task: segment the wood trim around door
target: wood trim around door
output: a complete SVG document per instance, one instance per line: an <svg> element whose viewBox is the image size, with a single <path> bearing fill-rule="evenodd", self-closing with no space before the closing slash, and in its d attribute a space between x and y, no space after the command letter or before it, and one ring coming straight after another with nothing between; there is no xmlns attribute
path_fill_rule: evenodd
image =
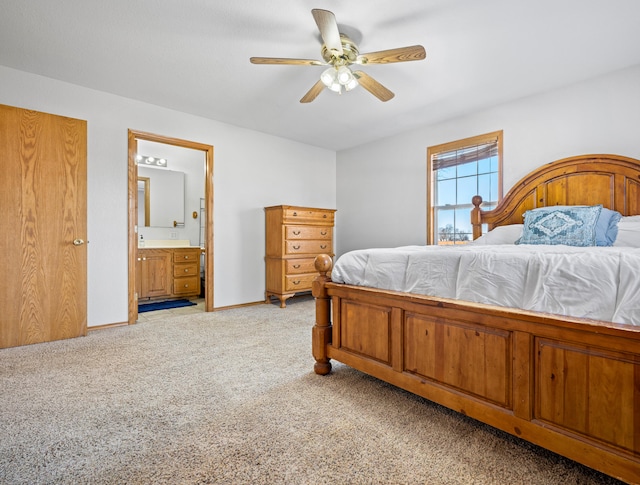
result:
<svg viewBox="0 0 640 485"><path fill-rule="evenodd" d="M214 273L213 236L213 146L185 140L128 129L128 136L128 323L132 324L137 321L138 311L136 293L136 267L138 243L137 236L137 168L135 160L138 140L143 140L203 151L206 157L205 164L205 303L205 311L209 312L214 310L213 292Z"/></svg>

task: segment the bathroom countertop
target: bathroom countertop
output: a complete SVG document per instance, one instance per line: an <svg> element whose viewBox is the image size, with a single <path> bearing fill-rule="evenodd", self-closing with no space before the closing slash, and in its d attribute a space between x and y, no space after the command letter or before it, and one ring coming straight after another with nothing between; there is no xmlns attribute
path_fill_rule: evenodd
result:
<svg viewBox="0 0 640 485"><path fill-rule="evenodd" d="M168 240L145 240L144 246L138 245L139 249L153 249L176 248L191 248L204 249L199 246L195 246L191 244L189 240L183 240L172 239Z"/></svg>

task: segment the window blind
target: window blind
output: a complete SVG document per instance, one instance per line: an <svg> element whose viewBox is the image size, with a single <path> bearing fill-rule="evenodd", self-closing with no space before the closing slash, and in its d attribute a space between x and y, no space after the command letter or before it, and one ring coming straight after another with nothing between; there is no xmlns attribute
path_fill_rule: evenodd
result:
<svg viewBox="0 0 640 485"><path fill-rule="evenodd" d="M435 154L432 159L432 170L437 170L467 163L477 161L496 156L498 155L498 140L496 139L491 141L480 144L470 146L442 152Z"/></svg>

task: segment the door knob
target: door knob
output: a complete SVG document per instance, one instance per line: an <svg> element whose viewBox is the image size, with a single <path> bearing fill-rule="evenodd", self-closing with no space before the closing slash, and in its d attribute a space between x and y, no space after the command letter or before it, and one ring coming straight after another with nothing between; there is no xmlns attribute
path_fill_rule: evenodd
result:
<svg viewBox="0 0 640 485"><path fill-rule="evenodd" d="M80 246L84 244L84 241L85 240L77 238L79 239L74 239L73 244L76 246Z"/></svg>

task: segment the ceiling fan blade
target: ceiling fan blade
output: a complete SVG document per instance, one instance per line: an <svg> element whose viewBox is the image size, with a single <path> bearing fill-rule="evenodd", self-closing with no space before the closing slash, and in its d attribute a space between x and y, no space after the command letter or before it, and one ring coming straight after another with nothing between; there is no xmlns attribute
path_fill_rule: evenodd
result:
<svg viewBox="0 0 640 485"><path fill-rule="evenodd" d="M343 51L342 44L338 27L337 22L333 13L329 11L320 9L312 9L312 13L317 25L326 48L335 56L343 56Z"/></svg>
<svg viewBox="0 0 640 485"><path fill-rule="evenodd" d="M308 103L313 101L323 90L325 86L321 80L318 80L314 85L305 95L301 98L300 103Z"/></svg>
<svg viewBox="0 0 640 485"><path fill-rule="evenodd" d="M389 90L370 76L362 71L354 71L353 74L355 76L359 83L364 88L379 99L384 102L388 101L394 97L394 93Z"/></svg>
<svg viewBox="0 0 640 485"><path fill-rule="evenodd" d="M324 61L306 59L284 58L278 58L256 57L251 57L249 62L256 64L265 64L288 65L306 65L321 66L328 65Z"/></svg>
<svg viewBox="0 0 640 485"><path fill-rule="evenodd" d="M386 50L363 54L358 56L355 63L362 64L379 64L401 62L422 60L426 57L426 53L424 47L420 45L411 46Z"/></svg>

